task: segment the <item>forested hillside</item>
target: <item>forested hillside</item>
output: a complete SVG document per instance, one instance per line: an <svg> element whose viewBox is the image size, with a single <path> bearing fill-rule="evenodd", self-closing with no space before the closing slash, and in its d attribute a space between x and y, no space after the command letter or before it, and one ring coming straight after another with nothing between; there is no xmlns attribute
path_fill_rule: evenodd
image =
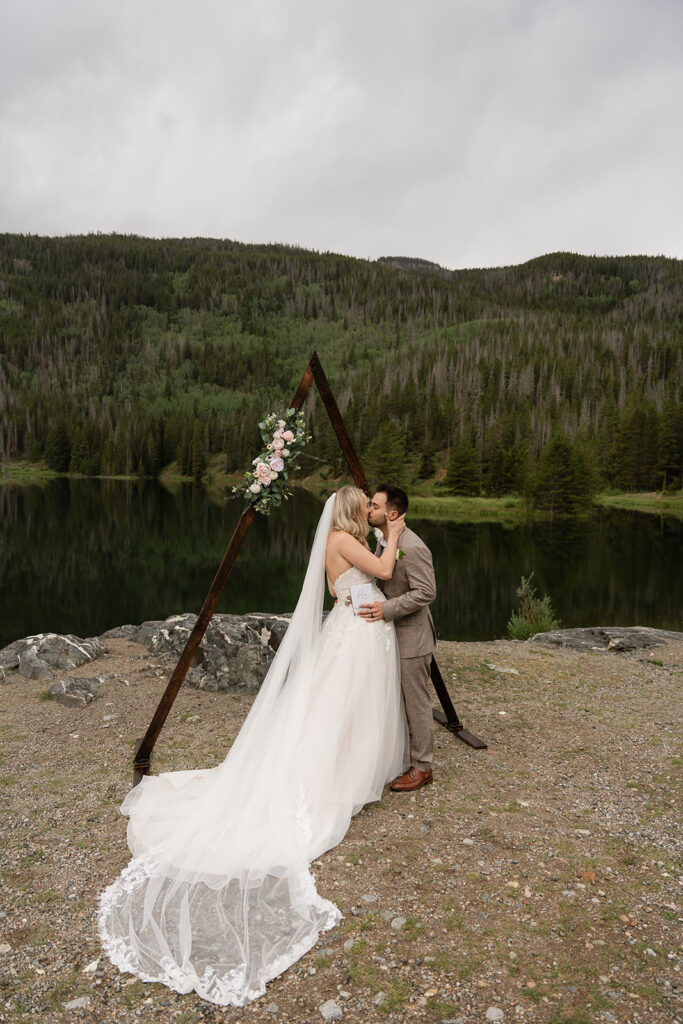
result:
<svg viewBox="0 0 683 1024"><path fill-rule="evenodd" d="M226 470L246 469L259 445L257 424L265 412L289 400L312 350L317 349L370 477L388 476L409 486L448 467L447 483L454 492L498 494L541 486L543 470L565 458L591 488L601 482L629 490L681 486L683 449L683 261L646 257L607 258L557 253L514 267L449 272L424 261L399 258L370 262L282 246L256 246L209 239L154 240L131 236L38 237L0 234L0 459L45 459L55 469L89 474L156 473L177 459L182 472L200 477L210 454L224 453ZM340 468L338 451L318 399L307 407L315 437L314 452L334 469Z"/></svg>

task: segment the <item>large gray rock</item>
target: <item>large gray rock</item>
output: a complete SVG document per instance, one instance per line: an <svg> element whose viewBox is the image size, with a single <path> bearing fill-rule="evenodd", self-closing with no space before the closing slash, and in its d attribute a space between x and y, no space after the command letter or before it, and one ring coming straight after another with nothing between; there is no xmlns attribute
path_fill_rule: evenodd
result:
<svg viewBox="0 0 683 1024"><path fill-rule="evenodd" d="M276 615L263 613L248 613L245 618L258 632L262 641L270 646L273 650L277 651L290 623L291 614Z"/></svg>
<svg viewBox="0 0 683 1024"><path fill-rule="evenodd" d="M530 639L533 642L579 650L590 650L601 649L619 652L633 651L666 644L670 640L683 640L683 633L638 626L630 627L607 626L601 627L562 629L536 634Z"/></svg>
<svg viewBox="0 0 683 1024"><path fill-rule="evenodd" d="M209 623L186 679L188 685L211 691L258 691L274 655L275 646L279 644L288 624L286 616L269 616L257 614L243 616L216 613ZM160 621L149 621L142 624L130 638L143 644L154 654L170 664L177 662L196 623L196 615L188 613Z"/></svg>
<svg viewBox="0 0 683 1024"><path fill-rule="evenodd" d="M40 680L53 678L55 672L74 668L94 660L105 652L105 648L98 638L83 639L72 635L62 635L47 633L28 637L14 642L0 651L0 668L13 669L28 678Z"/></svg>
<svg viewBox="0 0 683 1024"><path fill-rule="evenodd" d="M102 693L102 677L90 677L78 678L68 677L50 686L48 691L50 698L55 701L69 707L83 707L99 698Z"/></svg>
<svg viewBox="0 0 683 1024"><path fill-rule="evenodd" d="M18 668L19 673L27 678L39 680L44 679L51 679L53 676L53 671L44 661L39 658L37 653L33 648L28 648L20 653Z"/></svg>
<svg viewBox="0 0 683 1024"><path fill-rule="evenodd" d="M19 665L19 659L20 653L23 648L24 640L17 640L8 645L0 651L0 667L4 670L16 670Z"/></svg>
<svg viewBox="0 0 683 1024"><path fill-rule="evenodd" d="M143 645L170 669L176 664L197 621L196 614L186 613L163 620L147 621L138 626L127 625L108 630L99 638L81 639L72 635L42 634L15 641L0 651L0 682L9 682L15 672L33 680L50 681L58 671L70 670L95 659L107 651L102 641L115 638L126 638ZM243 616L216 613L210 621L186 679L188 685L210 691L257 692L288 627L291 616L251 613ZM99 677L83 681L68 677L50 689L52 698L70 706L83 706L100 695ZM93 682L90 688L80 684Z"/></svg>

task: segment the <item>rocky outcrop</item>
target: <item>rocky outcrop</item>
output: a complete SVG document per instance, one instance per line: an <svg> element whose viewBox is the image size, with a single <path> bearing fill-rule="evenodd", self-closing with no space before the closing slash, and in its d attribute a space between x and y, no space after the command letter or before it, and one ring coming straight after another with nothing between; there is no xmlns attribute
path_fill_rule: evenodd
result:
<svg viewBox="0 0 683 1024"><path fill-rule="evenodd" d="M186 679L189 686L212 691L258 691L289 621L285 616L215 614L210 622ZM171 616L168 620L145 622L130 635L130 639L142 644L163 661L175 664L183 650L196 621L195 614Z"/></svg>
<svg viewBox="0 0 683 1024"><path fill-rule="evenodd" d="M638 626L628 627L609 626L571 629L562 629L536 634L531 638L531 642L578 650L606 650L616 652L634 651L665 644L670 640L683 640L683 633Z"/></svg>
<svg viewBox="0 0 683 1024"><path fill-rule="evenodd" d="M84 639L71 635L42 634L16 641L0 651L0 684L9 684L17 676L52 684L47 691L52 699L72 707L83 707L102 696L106 680L100 676L65 676L64 672L95 661L108 651L107 640L125 639L144 646L154 657L159 676L172 671L196 622L195 614L188 613L136 625L130 624L109 630L100 637ZM290 616L252 613L242 616L216 613L210 622L186 679L186 685L209 691L257 692L288 627ZM566 629L536 634L530 642L578 650L600 650L618 653L650 648L683 638L683 634L646 627L594 627L577 629Z"/></svg>
<svg viewBox="0 0 683 1024"><path fill-rule="evenodd" d="M0 651L0 683L9 683L15 675L48 683L59 673L62 678L47 690L53 699L70 706L83 706L101 696L103 679L94 675L87 678L62 677L62 673L94 660L107 652L106 641L114 639L126 639L144 645L169 672L176 663L196 622L196 615L188 613L161 620L147 621L139 625L130 624L108 630L98 638L82 639L72 635L42 634L15 641ZM221 614L214 615L207 628L201 644L186 678L187 685L210 691L257 692L288 626L290 616L253 613L244 616Z"/></svg>
<svg viewBox="0 0 683 1024"><path fill-rule="evenodd" d="M83 707L99 698L102 694L103 677L95 677L80 678L67 677L52 685L48 691L50 699L69 707Z"/></svg>
<svg viewBox="0 0 683 1024"><path fill-rule="evenodd" d="M72 669L94 660L105 653L105 647L98 638L82 639L73 635L62 635L51 633L46 633L25 638L12 643L0 651L0 669L18 671L22 676L37 680L49 680L58 672Z"/></svg>

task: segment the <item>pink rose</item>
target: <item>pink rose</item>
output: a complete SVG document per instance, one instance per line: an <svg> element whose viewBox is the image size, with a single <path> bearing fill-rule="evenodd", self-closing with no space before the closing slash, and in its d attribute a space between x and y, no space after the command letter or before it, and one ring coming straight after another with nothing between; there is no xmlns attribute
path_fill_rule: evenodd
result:
<svg viewBox="0 0 683 1024"><path fill-rule="evenodd" d="M272 445L273 449L277 450L281 450L285 447L285 443L281 436L273 439Z"/></svg>
<svg viewBox="0 0 683 1024"><path fill-rule="evenodd" d="M270 458L270 465L271 469L279 473L284 469L284 463L282 459L276 455L275 455Z"/></svg>
<svg viewBox="0 0 683 1024"><path fill-rule="evenodd" d="M256 475L261 483L268 483L270 480L270 468L267 464L263 462L259 462L256 468Z"/></svg>
<svg viewBox="0 0 683 1024"><path fill-rule="evenodd" d="M282 438L284 432L280 429L274 431L273 436L274 439L278 438Z"/></svg>
<svg viewBox="0 0 683 1024"><path fill-rule="evenodd" d="M285 441L287 442L291 442L294 438L294 434L290 430L286 430L282 435Z"/></svg>

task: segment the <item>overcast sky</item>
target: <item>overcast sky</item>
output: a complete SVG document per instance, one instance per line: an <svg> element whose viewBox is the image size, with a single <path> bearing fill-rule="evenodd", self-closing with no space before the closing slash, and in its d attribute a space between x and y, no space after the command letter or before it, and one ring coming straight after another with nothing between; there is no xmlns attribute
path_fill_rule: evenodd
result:
<svg viewBox="0 0 683 1024"><path fill-rule="evenodd" d="M514 264L549 251L683 256L683 0L190 0L0 0L0 231L58 234L113 231L158 236L214 236L249 242L282 242L369 258L387 255L419 256L452 267Z"/></svg>

